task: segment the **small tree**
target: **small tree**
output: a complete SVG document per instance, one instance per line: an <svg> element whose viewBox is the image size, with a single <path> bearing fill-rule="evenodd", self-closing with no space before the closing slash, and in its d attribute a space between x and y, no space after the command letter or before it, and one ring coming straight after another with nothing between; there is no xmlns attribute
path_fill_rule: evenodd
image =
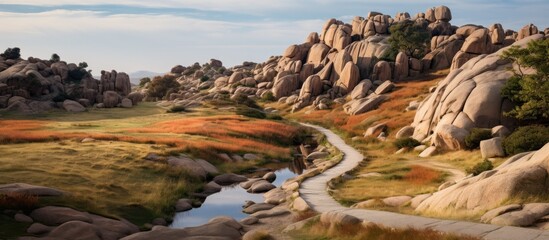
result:
<svg viewBox="0 0 549 240"><path fill-rule="evenodd" d="M175 90L175 92L177 91L180 86L181 85L177 82L176 77L170 75L167 75L163 76L158 76L154 78L148 88L148 93L150 97L164 98L170 90Z"/></svg>
<svg viewBox="0 0 549 240"><path fill-rule="evenodd" d="M411 21L402 21L395 24L390 27L390 36L388 40L391 47L384 58L395 60L396 54L400 51L404 52L408 56L420 59L425 55L425 50L428 45L430 41L431 35L427 29L420 26Z"/></svg>
<svg viewBox="0 0 549 240"><path fill-rule="evenodd" d="M83 62L79 63L78 67L82 69L84 69L88 67L88 64L86 62Z"/></svg>
<svg viewBox="0 0 549 240"><path fill-rule="evenodd" d="M50 60L52 63L55 63L60 61L60 56L57 54L55 53L51 55Z"/></svg>
<svg viewBox="0 0 549 240"><path fill-rule="evenodd" d="M549 39L539 40L529 42L526 48L521 48L514 46L503 52L502 58L510 60L518 66L516 69L511 69L514 75L510 78L503 88L501 93L503 97L507 98L517 105L515 108L504 114L522 120L526 120L540 122L549 122ZM526 70L534 70L534 73L526 73Z"/></svg>
<svg viewBox="0 0 549 240"><path fill-rule="evenodd" d="M151 80L149 77L143 77L145 78L141 78L139 84L140 87L144 87L145 85L146 84L152 81Z"/></svg>
<svg viewBox="0 0 549 240"><path fill-rule="evenodd" d="M6 59L19 59L21 55L20 54L20 48L16 47L12 48L7 48L2 55L1 53L0 56Z"/></svg>

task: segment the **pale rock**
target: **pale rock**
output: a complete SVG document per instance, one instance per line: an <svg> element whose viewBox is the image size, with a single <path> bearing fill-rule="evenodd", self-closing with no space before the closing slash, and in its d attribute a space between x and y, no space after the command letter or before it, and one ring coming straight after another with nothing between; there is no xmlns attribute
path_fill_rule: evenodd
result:
<svg viewBox="0 0 549 240"><path fill-rule="evenodd" d="M368 93L372 87L373 86L372 82L368 79L363 79L365 80L360 81L351 93L351 99L358 99L366 97Z"/></svg>
<svg viewBox="0 0 549 240"><path fill-rule="evenodd" d="M436 129L434 135L435 133L435 137L433 140L434 145L441 148L445 149L456 150L465 149L465 137L469 136L469 131L449 124L439 124Z"/></svg>
<svg viewBox="0 0 549 240"><path fill-rule="evenodd" d="M353 216L342 213L340 212L333 211L329 212L325 212L320 215L320 222L327 225L344 226L349 225L358 224L362 221L361 220Z"/></svg>
<svg viewBox="0 0 549 240"><path fill-rule="evenodd" d="M66 111L71 112L82 112L86 111L86 108L84 107L79 103L75 101L71 100L65 100L63 103L63 107Z"/></svg>
<svg viewBox="0 0 549 240"><path fill-rule="evenodd" d="M388 81L384 81L381 85L376 88L375 93L375 94L379 95L387 93L393 90L395 86L391 81L387 80Z"/></svg>
<svg viewBox="0 0 549 240"><path fill-rule="evenodd" d="M292 208L300 212L302 212L306 211L310 209L309 205L307 204L303 198L299 197L293 201L293 203Z"/></svg>
<svg viewBox="0 0 549 240"><path fill-rule="evenodd" d="M275 205L264 203L256 203L243 209L243 212L247 214L252 214L258 212L258 211L269 210L275 207Z"/></svg>
<svg viewBox="0 0 549 240"><path fill-rule="evenodd" d="M395 62L395 70L393 76L395 81L400 81L408 77L409 73L409 60L408 56L404 53L403 52L399 52L396 57Z"/></svg>
<svg viewBox="0 0 549 240"><path fill-rule="evenodd" d="M549 214L549 203L531 203L523 206L522 210L508 212L493 218L490 223L495 225L512 226L519 226L523 227L532 225L540 218Z"/></svg>
<svg viewBox="0 0 549 240"><path fill-rule="evenodd" d="M437 148L435 146L431 146L422 151L419 155L419 157L424 158L434 156L437 152Z"/></svg>
<svg viewBox="0 0 549 240"><path fill-rule="evenodd" d="M413 198L409 196L395 196L393 197L389 197L382 200L383 203L388 206L397 207L402 206L406 203L410 201Z"/></svg>
<svg viewBox="0 0 549 240"><path fill-rule="evenodd" d="M497 137L504 138L511 134L510 130L509 129L502 125L497 125L499 126L496 126L491 129L491 133L493 137Z"/></svg>
<svg viewBox="0 0 549 240"><path fill-rule="evenodd" d="M373 69L373 73L372 78L374 80L380 80L384 81L387 80L392 79L392 72L390 64L388 62L381 60L376 63Z"/></svg>
<svg viewBox="0 0 549 240"><path fill-rule="evenodd" d="M437 192L420 204L416 210L420 212L429 211L439 211L451 209L456 210L464 210L465 213L475 214L481 211L491 210L500 206L502 202L520 196L526 196L535 195L547 190L549 184L545 181L548 177L547 164L549 160L549 144L547 144L538 151L520 154L510 158L505 162L493 170L481 173L477 176L472 176L463 180L449 187ZM549 203L531 205L527 204L522 211L504 214L492 220L491 224L512 225L518 225L523 226L531 224L536 220L548 214L549 208Z"/></svg>
<svg viewBox="0 0 549 240"><path fill-rule="evenodd" d="M492 219L503 214L513 211L521 210L522 209L522 205L518 204L510 204L512 205L507 205L493 209L485 213L481 218L481 222L485 223L489 223Z"/></svg>
<svg viewBox="0 0 549 240"><path fill-rule="evenodd" d="M494 138L486 140L480 141L480 148L481 154L484 159L495 157L504 157L505 153L502 146L502 138L498 137L494 137Z"/></svg>
<svg viewBox="0 0 549 240"><path fill-rule="evenodd" d="M240 221L241 224L246 225L251 225L255 224L259 222L259 219L254 217L247 217L241 220Z"/></svg>
<svg viewBox="0 0 549 240"><path fill-rule="evenodd" d="M365 131L364 136L365 137L372 136L381 132L383 132L387 130L387 125L384 123L380 123L375 125L371 127L370 127Z"/></svg>
<svg viewBox="0 0 549 240"><path fill-rule="evenodd" d="M414 131L414 127L408 126L406 126L402 128L396 133L396 138L404 138L411 137L413 135Z"/></svg>
<svg viewBox="0 0 549 240"><path fill-rule="evenodd" d="M430 197L433 194L429 193L428 194L424 194L418 195L414 197L409 201L411 202L410 206L415 209L417 207L426 199Z"/></svg>

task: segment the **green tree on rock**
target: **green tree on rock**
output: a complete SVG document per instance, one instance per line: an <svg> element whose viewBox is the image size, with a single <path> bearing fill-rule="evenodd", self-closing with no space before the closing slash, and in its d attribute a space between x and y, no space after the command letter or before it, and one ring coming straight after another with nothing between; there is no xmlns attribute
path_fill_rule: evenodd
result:
<svg viewBox="0 0 549 240"><path fill-rule="evenodd" d="M148 88L148 93L150 97L164 98L170 90L176 92L180 86L180 85L177 81L175 76L170 75L166 75L164 76L158 76L153 79L150 84Z"/></svg>
<svg viewBox="0 0 549 240"><path fill-rule="evenodd" d="M509 99L516 105L514 109L504 114L521 120L539 122L549 122L549 39L537 40L529 42L525 48L521 48L514 46L503 52L502 58L510 60L518 67L511 69L514 75L509 79L502 90L502 96Z"/></svg>
<svg viewBox="0 0 549 240"><path fill-rule="evenodd" d="M20 48L16 47L12 48L8 48L3 52L5 53L0 54L0 56L7 60L8 59L19 59L21 55L20 54Z"/></svg>
<svg viewBox="0 0 549 240"><path fill-rule="evenodd" d="M425 50L430 42L431 34L427 29L420 26L411 21L403 21L395 24L390 27L390 36L388 40L391 47L384 58L394 60L399 51L404 52L408 56L420 59L425 55Z"/></svg>
<svg viewBox="0 0 549 240"><path fill-rule="evenodd" d="M60 56L57 54L55 53L51 55L50 60L52 63L55 63L60 61Z"/></svg>

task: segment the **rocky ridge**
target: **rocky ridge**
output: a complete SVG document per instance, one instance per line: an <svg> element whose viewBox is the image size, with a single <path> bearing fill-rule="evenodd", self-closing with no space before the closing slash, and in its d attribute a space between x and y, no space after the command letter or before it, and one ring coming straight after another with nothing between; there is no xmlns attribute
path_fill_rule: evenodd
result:
<svg viewBox="0 0 549 240"><path fill-rule="evenodd" d="M199 105L201 101L228 97L232 99L242 98L276 100L283 104L290 105L294 111L307 107L314 109L328 109L334 103L344 104L345 113L352 115L359 114L375 109L380 103L389 99L387 94L394 88L394 82L415 78L423 72L451 68L458 69L475 57L493 53L518 41L538 33L537 27L529 24L518 32L503 29L502 24L494 24L487 28L475 25L466 25L459 27L451 25L452 13L448 7L438 6L412 16L408 13L398 13L395 17L372 11L365 17L356 16L350 24L334 19L329 19L319 32L310 33L303 43L289 46L281 56L273 56L263 63L246 62L241 65L226 69L221 67L220 61L214 59L210 62L201 66L197 63L189 67L175 66L171 72L183 86L163 98L178 105L189 106ZM390 47L388 41L390 34L389 27L402 21L409 21L428 30L432 36L428 52L422 59L417 59L400 52L393 63L383 58ZM143 95L147 95L147 90L142 90Z"/></svg>
<svg viewBox="0 0 549 240"><path fill-rule="evenodd" d="M139 93L131 93L131 86L129 77L126 73L113 71L102 71L100 80L94 78L85 68L72 63L61 61L42 60L37 58L29 57L26 61L20 58L14 59L5 59L0 56L0 111L13 111L29 113L48 111L56 108L60 108L70 112L81 112L92 106L100 108L125 107L131 107L141 101L142 97Z"/></svg>

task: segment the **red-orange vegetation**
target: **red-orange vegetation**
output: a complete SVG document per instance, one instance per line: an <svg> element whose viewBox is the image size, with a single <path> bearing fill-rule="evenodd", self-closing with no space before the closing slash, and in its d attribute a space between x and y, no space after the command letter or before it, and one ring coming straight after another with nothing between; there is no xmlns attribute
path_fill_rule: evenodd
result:
<svg viewBox="0 0 549 240"><path fill-rule="evenodd" d="M170 133L187 134L208 136L234 134L241 134L253 136L273 136L285 138L289 138L295 134L297 130L295 127L280 123L264 120L254 120L234 115L228 116L201 117L193 118L189 118L160 122L147 127L132 129L128 129L129 132L148 133Z"/></svg>
<svg viewBox="0 0 549 240"><path fill-rule="evenodd" d="M242 152L261 152L272 156L289 154L289 149L276 145L273 140L278 143L282 139L289 139L299 130L295 127L272 121L249 119L235 115L231 116L223 116L188 118L161 122L143 128L123 129L119 132L140 133L136 136L119 133L93 133L76 131L72 132L51 130L47 129L48 121L12 120L0 120L0 143L42 142L55 140L93 138L99 140L132 142L133 143L168 144L183 148L188 148L205 151ZM179 137L175 136L169 137L158 135L164 133L187 134L204 136L208 138L198 140L183 136Z"/></svg>
<svg viewBox="0 0 549 240"><path fill-rule="evenodd" d="M411 168L410 172L407 173L404 177L405 180L414 184L423 184L430 183L437 180L441 178L441 173L438 171L425 167L417 165L412 165Z"/></svg>

